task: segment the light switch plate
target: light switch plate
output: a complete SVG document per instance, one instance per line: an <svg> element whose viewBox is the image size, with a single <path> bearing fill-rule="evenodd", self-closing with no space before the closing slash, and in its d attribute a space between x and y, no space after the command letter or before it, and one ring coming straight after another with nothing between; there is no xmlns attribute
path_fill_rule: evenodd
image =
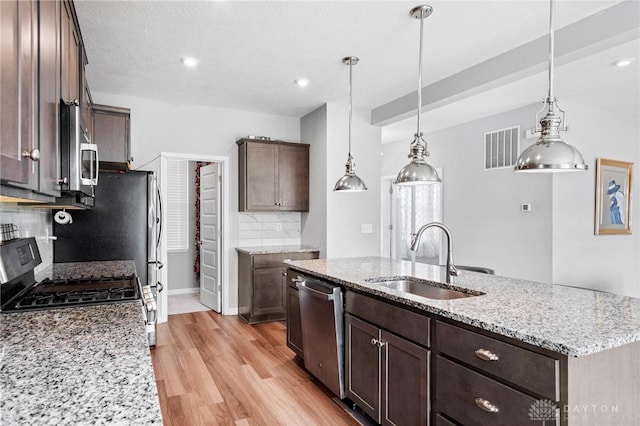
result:
<svg viewBox="0 0 640 426"><path fill-rule="evenodd" d="M371 233L373 232L373 228L372 224L361 224L361 232L364 233Z"/></svg>

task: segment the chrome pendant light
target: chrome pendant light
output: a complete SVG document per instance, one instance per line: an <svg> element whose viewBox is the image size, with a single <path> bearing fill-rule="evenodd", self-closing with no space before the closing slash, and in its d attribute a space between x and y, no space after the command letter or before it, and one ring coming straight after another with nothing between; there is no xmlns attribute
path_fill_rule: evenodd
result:
<svg viewBox="0 0 640 426"><path fill-rule="evenodd" d="M517 161L514 170L518 172L551 172L574 171L583 171L588 169L581 154L577 149L563 141L560 135L560 131L566 131L564 124L565 113L557 104L557 100L553 95L554 41L554 1L550 0L549 52L548 79L549 83L548 96L543 101L546 105L535 115L538 122L538 115L547 107L547 114L539 120L541 126L536 128L536 132L540 132L540 137L536 143L530 146L522 152ZM555 113L555 107L562 113L562 118Z"/></svg>
<svg viewBox="0 0 640 426"><path fill-rule="evenodd" d="M359 62L359 58L353 56L342 58L342 62L349 66L349 132L348 137L349 147L348 158L346 164L345 163L346 169L345 175L338 180L335 185L334 191L347 192L359 192L367 190L365 183L356 175L354 170L355 166L351 152L352 117L352 67Z"/></svg>
<svg viewBox="0 0 640 426"><path fill-rule="evenodd" d="M431 15L433 8L428 5L422 5L412 9L409 14L416 19L420 19L420 43L419 60L418 83L417 131L414 136L414 139L410 146L410 153L408 157L411 158L411 162L400 170L394 183L398 185L405 185L407 186L429 184L442 182L436 170L430 165L426 161L425 157L429 156L427 149L426 141L423 138L423 134L420 127L421 110L422 102L422 81L423 29L424 19Z"/></svg>

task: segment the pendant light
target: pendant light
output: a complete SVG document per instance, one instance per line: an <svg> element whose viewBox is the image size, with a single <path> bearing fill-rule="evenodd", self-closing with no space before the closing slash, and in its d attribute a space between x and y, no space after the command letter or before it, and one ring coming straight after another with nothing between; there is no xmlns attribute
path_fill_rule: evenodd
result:
<svg viewBox="0 0 640 426"><path fill-rule="evenodd" d="M352 115L352 67L359 62L359 58L353 56L342 58L343 63L349 66L349 132L348 137L349 147L348 158L346 164L345 163L346 169L345 175L338 180L335 185L334 191L345 192L359 192L367 190L365 183L356 175L354 170L355 166L351 152Z"/></svg>
<svg viewBox="0 0 640 426"><path fill-rule="evenodd" d="M431 15L433 8L428 5L422 5L414 8L410 11L410 15L416 19L420 19L420 44L419 59L418 84L417 133L416 131L413 141L410 146L410 153L408 157L411 158L411 162L400 170L394 183L398 185L410 186L436 183L441 181L437 171L430 165L426 161L425 157L429 155L420 125L422 98L422 85L423 27L424 19Z"/></svg>
<svg viewBox="0 0 640 426"><path fill-rule="evenodd" d="M536 115L536 122L538 118L538 114L547 108L547 114L539 120L541 126L536 128L536 132L540 132L540 137L536 143L530 146L521 153L513 169L518 172L551 172L574 171L583 171L588 169L581 154L577 149L563 141L560 135L560 131L566 131L566 127L563 125L565 113L557 104L557 100L553 95L554 39L554 1L550 0L549 54L548 77L548 95L544 101L545 105ZM562 113L562 118L555 113L555 107Z"/></svg>

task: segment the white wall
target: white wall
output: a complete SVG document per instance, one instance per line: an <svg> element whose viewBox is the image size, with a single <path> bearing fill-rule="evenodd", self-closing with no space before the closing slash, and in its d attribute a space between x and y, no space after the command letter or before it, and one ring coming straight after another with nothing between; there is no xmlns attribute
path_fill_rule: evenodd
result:
<svg viewBox="0 0 640 426"><path fill-rule="evenodd" d="M360 193L337 193L332 190L336 181L344 175L348 151L348 105L330 103L324 105L301 119L301 141L310 144L311 159L310 174L310 212L303 214L302 243L321 247L320 257L332 258L380 255L380 160L381 128L369 124L370 110L353 108L352 151L356 165L355 171L368 187L368 191ZM361 224L371 224L374 232L363 234L361 231Z"/></svg>
<svg viewBox="0 0 640 426"><path fill-rule="evenodd" d="M578 148L582 154L589 168L586 172L554 175L553 183L553 282L603 290L640 298L640 198L638 194L640 187L640 134L639 117L614 115L606 111L593 109L563 100L562 107L568 112L570 131L564 139ZM634 163L634 194L632 214L632 235L594 235L596 161L597 157Z"/></svg>
<svg viewBox="0 0 640 426"><path fill-rule="evenodd" d="M497 274L546 282L550 282L552 277L551 258L552 236L551 175L517 174L511 169L484 171L484 132L521 125L521 133L534 126L534 114L540 107L536 104L507 113L489 117L426 134L425 138L431 154L427 161L433 166L443 169L443 222L451 230L454 244L454 257L457 264L483 266L494 268ZM408 134L405 142L383 145L383 158L381 175L394 175L409 161L407 157L412 136ZM532 211L528 213L520 212L520 204L532 203ZM427 130L429 123L423 123L423 131ZM526 144L521 135L521 145Z"/></svg>
<svg viewBox="0 0 640 426"><path fill-rule="evenodd" d="M230 293L230 306L237 307L237 255L234 248L238 245L238 149L235 143L237 139L251 135L269 136L273 139L278 139L295 142L300 138L300 119L294 118L193 105L184 105L149 99L97 92L92 92L94 103L131 108L131 134L133 162L133 168L145 169L145 164L159 155L161 151L178 153L228 156L231 160L230 169L230 208L229 229L222 230L229 236L230 247L228 253L222 253L230 258L230 269L227 276L229 282L224 284Z"/></svg>

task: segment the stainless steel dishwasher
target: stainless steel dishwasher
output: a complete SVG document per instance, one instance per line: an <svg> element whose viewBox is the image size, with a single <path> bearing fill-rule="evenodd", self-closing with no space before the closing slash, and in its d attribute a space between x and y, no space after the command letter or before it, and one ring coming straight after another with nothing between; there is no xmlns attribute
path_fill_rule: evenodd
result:
<svg viewBox="0 0 640 426"><path fill-rule="evenodd" d="M344 334L343 295L341 287L316 279L299 274L295 280L299 291L300 309L305 368L342 400L345 396L344 363Z"/></svg>

